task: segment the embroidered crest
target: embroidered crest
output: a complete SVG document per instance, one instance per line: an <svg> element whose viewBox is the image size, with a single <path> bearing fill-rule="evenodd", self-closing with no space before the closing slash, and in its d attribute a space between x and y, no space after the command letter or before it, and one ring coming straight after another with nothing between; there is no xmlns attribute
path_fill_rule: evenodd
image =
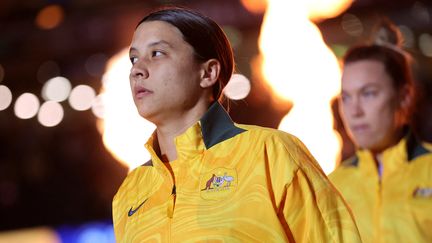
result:
<svg viewBox="0 0 432 243"><path fill-rule="evenodd" d="M213 170L204 174L201 174L200 179L200 194L203 199L210 200L219 200L227 197L232 194L235 190L237 185L237 173L235 169L230 169L221 167Z"/></svg>

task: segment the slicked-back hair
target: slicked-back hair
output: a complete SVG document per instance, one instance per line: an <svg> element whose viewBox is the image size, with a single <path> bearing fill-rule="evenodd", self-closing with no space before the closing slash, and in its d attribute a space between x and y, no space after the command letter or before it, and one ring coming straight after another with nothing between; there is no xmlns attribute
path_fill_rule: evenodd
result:
<svg viewBox="0 0 432 243"><path fill-rule="evenodd" d="M210 59L217 59L220 63L221 67L218 80L218 83L213 86L213 98L217 101L220 97L223 89L230 79L234 70L234 62L233 51L226 35L218 24L208 17L195 11L189 9L176 7L167 7L151 13L145 17L138 23L137 27L144 22L155 21L164 21L176 27L182 34L185 41L193 47L195 56L198 61L204 62Z"/></svg>

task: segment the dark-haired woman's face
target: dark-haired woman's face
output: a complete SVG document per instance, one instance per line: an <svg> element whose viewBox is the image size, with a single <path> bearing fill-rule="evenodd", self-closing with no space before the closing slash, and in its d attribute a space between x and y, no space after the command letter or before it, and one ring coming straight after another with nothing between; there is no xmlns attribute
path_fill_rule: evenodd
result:
<svg viewBox="0 0 432 243"><path fill-rule="evenodd" d="M359 147L379 152L392 145L399 139L401 125L397 121L397 113L399 112L398 95L393 85L391 77L387 73L383 64L380 62L372 60L361 60L345 65L342 78L342 92L340 106L344 123L349 132L350 136Z"/></svg>
<svg viewBox="0 0 432 243"><path fill-rule="evenodd" d="M177 28L165 22L159 21L150 21L142 23L136 30L131 43L130 56L132 67L130 74L130 83L134 101L140 115L156 124L172 119L176 119L196 104L197 100L201 98L203 90L200 88L201 68L200 64L195 60L193 47L185 42L181 33Z"/></svg>

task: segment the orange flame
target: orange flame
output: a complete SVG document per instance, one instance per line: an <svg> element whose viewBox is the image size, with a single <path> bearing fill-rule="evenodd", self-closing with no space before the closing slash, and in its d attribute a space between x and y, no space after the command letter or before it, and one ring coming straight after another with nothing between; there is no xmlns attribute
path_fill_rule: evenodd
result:
<svg viewBox="0 0 432 243"><path fill-rule="evenodd" d="M297 136L305 143L326 173L330 173L340 152L340 140L337 134L333 129L333 118L329 101L340 92L340 69L337 59L329 48L325 44L318 28L309 19L313 13L316 18L320 12L316 10L325 10L321 13L330 13L327 9L321 9L319 5L311 5L312 1L295 1L269 0L261 30L259 42L260 51L263 56L262 71L266 81L272 86L275 94L282 98L293 102L293 107L287 116L282 119L279 129L287 131ZM315 12L311 12L313 6ZM345 6L350 6L346 2Z"/></svg>
<svg viewBox="0 0 432 243"><path fill-rule="evenodd" d="M336 17L344 11L352 4L352 0L303 0L304 4L306 5L308 12L309 19L313 20L317 20Z"/></svg>
<svg viewBox="0 0 432 243"><path fill-rule="evenodd" d="M318 20L326 18L330 18L335 17L345 10L351 5L352 1L350 0L302 0L302 3L299 3L307 9L309 18L313 20ZM245 8L249 11L253 13L257 13L257 14L265 12L265 11L270 0L241 0L241 2Z"/></svg>
<svg viewBox="0 0 432 243"><path fill-rule="evenodd" d="M267 5L267 0L241 0L241 2L246 9L251 12L259 14L265 12Z"/></svg>

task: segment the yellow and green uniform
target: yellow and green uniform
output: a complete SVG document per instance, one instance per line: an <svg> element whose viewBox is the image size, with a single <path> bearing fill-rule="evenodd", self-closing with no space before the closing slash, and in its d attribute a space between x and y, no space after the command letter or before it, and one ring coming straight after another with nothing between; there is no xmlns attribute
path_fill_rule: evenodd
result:
<svg viewBox="0 0 432 243"><path fill-rule="evenodd" d="M145 145L151 155L151 161L132 171L122 184L113 200L113 220L117 242L355 242L359 241L358 231L352 217L344 201L328 180L316 162L301 142L293 136L274 129L235 124L217 101L209 109L201 120L175 139L178 159L169 163L172 171L157 157L153 147L154 134Z"/></svg>
<svg viewBox="0 0 432 243"><path fill-rule="evenodd" d="M392 242L432 242L432 152L429 151L411 135L408 135L396 145L384 151L382 155L381 170L381 177L378 172L378 168L371 152L364 150L357 151L356 155L342 163L329 177L342 194L352 210L360 232L363 242L369 243Z"/></svg>

